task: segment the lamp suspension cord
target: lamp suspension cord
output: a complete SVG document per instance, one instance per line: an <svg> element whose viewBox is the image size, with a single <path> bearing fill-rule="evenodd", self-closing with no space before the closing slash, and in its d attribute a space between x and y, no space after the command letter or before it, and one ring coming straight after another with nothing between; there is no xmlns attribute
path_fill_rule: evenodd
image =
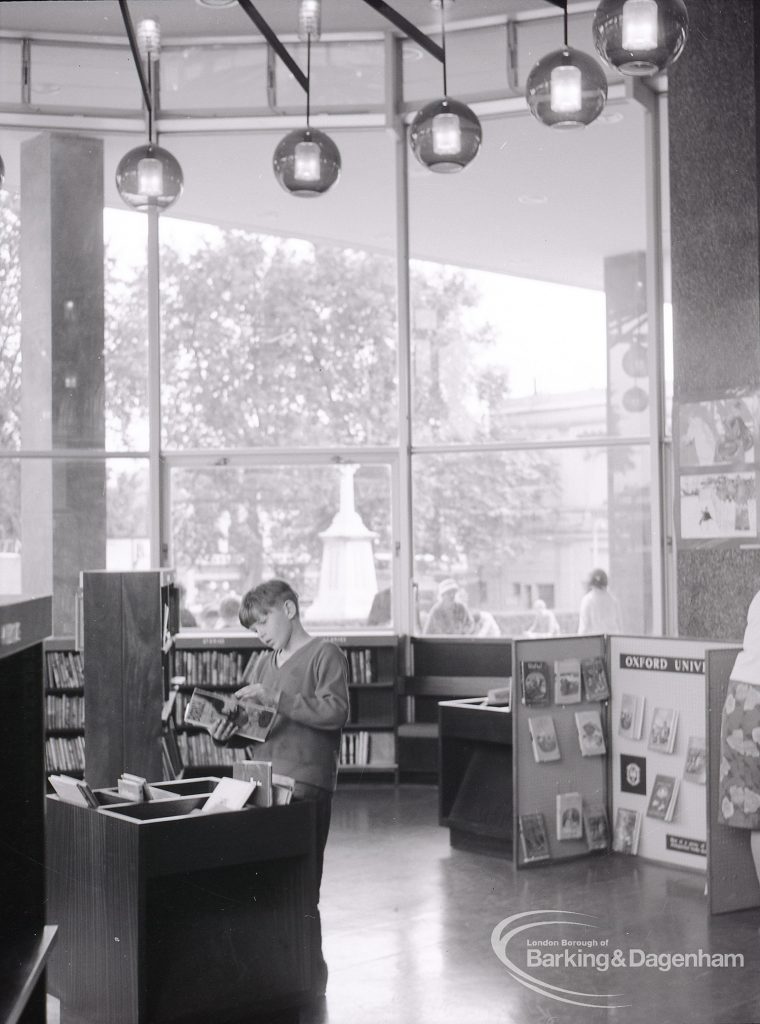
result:
<svg viewBox="0 0 760 1024"><path fill-rule="evenodd" d="M563 9L564 37L564 45L567 50L568 46L568 0L564 0Z"/></svg>
<svg viewBox="0 0 760 1024"><path fill-rule="evenodd" d="M311 56L311 31L307 35L307 77L306 100L306 125L308 130L310 123L310 78Z"/></svg>
<svg viewBox="0 0 760 1024"><path fill-rule="evenodd" d="M147 69L148 91L150 101L147 105L148 135L148 140L151 145L155 142L153 136L154 130L153 112L154 100L153 75L153 63L150 54L148 54L147 61Z"/></svg>
<svg viewBox="0 0 760 1024"><path fill-rule="evenodd" d="M441 21L442 51L443 58L442 62L443 74L443 88L444 96L448 96L447 81L446 48L445 13L444 12L444 0L439 0L440 5Z"/></svg>

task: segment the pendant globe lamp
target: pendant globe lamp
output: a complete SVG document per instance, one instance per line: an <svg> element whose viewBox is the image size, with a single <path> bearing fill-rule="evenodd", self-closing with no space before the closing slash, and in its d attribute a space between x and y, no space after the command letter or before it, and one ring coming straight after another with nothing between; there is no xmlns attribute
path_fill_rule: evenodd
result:
<svg viewBox="0 0 760 1024"><path fill-rule="evenodd" d="M456 173L468 166L478 153L482 139L482 129L479 120L473 111L463 103L448 96L446 59L445 0L432 0L434 6L439 7L441 12L443 91L443 98L428 103L416 115L410 127L410 146L417 160L424 166L437 173Z"/></svg>
<svg viewBox="0 0 760 1024"><path fill-rule="evenodd" d="M327 134L310 126L310 91L311 33L307 33L306 127L289 132L278 144L273 155L273 167L276 178L282 187L292 195L305 198L317 197L327 192L337 181L341 168L341 157L337 146Z"/></svg>
<svg viewBox="0 0 760 1024"><path fill-rule="evenodd" d="M567 0L562 3L564 26L564 44L562 48L546 55L535 64L528 77L526 85L526 99L531 113L542 123L552 128L567 129L584 127L594 121L602 111L606 102L608 89L605 73L596 60L587 54L568 45L568 19Z"/></svg>
<svg viewBox="0 0 760 1024"><path fill-rule="evenodd" d="M132 208L144 212L154 209L160 211L168 209L181 195L183 188L183 173L178 161L170 152L156 144L154 136L154 111L156 67L160 51L160 29L157 22L147 18L139 24L133 54L136 61L144 62L146 77L139 73L144 69L142 62L138 72L143 88L148 120L148 142L129 151L121 159L116 170L116 187L123 201ZM131 24L127 30L132 45Z"/></svg>
<svg viewBox="0 0 760 1024"><path fill-rule="evenodd" d="M689 23L688 14L684 0L601 0L596 10L593 23L593 34L597 51L608 64L625 75L642 77L656 74L664 70L678 59L686 43Z"/></svg>

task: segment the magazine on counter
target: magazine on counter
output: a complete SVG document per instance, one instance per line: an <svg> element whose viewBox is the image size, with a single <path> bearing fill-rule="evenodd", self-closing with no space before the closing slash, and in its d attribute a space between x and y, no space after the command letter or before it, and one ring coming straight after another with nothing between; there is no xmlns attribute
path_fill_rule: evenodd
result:
<svg viewBox="0 0 760 1024"><path fill-rule="evenodd" d="M195 688L185 710L184 719L185 724L201 727L211 732L219 722L228 720L232 714L235 724L235 735L258 742L265 741L273 725L276 714L276 704L247 699L244 703L236 701L217 692ZM231 703L235 705L231 712L225 710Z"/></svg>

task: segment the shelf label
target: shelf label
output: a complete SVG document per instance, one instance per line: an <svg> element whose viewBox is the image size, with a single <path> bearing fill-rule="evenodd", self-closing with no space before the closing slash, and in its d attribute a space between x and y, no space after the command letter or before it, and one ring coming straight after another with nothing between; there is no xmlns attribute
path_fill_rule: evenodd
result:
<svg viewBox="0 0 760 1024"><path fill-rule="evenodd" d="M0 646L10 646L20 643L22 638L21 631L21 621L3 623L0 627Z"/></svg>
<svg viewBox="0 0 760 1024"><path fill-rule="evenodd" d="M670 834L666 834L666 846L668 850L672 850L678 852L687 853L703 857L707 857L707 848L705 840L684 837Z"/></svg>

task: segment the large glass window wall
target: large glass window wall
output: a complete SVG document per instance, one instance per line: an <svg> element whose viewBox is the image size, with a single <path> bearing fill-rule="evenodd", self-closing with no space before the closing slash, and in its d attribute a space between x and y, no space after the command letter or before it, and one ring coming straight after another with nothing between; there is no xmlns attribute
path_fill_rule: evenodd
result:
<svg viewBox="0 0 760 1024"><path fill-rule="evenodd" d="M316 46L313 68L324 76L322 108L354 109L357 123L329 129L344 158L339 185L319 200L299 203L280 189L271 171L271 154L284 131L225 128L225 115L273 105L270 90L225 105L214 89L193 92L199 77L259 81L265 70L262 48L247 53L229 44L168 45L161 71L164 116L183 115L160 139L182 163L187 187L176 207L158 223L155 269L150 271L147 218L120 208L112 182L115 163L136 138L103 126L106 186L105 241L104 446L82 461L104 476L88 527L105 538L99 567L146 567L158 552L178 568L199 625L224 595L237 594L263 575L282 574L297 583L314 629L427 631L441 585L453 579L473 633L516 635L531 629L537 600L553 609L563 631L577 629L577 610L589 570L604 566L623 605L626 631L655 632L662 628L655 582L662 567L651 483L660 449L651 412L656 385L640 268L647 251L646 116L636 102L615 95L599 122L582 132L554 134L515 107L521 67L505 64L491 82L505 42L544 38L546 21L538 29L479 26L452 35L450 80L471 103L502 94L509 109L504 115L483 114L484 142L477 160L460 176L433 175L402 153L400 120L381 125L361 113L383 110L389 49L373 39ZM15 588L27 515L21 497L24 466L51 469L39 451L27 459L19 420L22 398L17 242L19 173L2 133L10 189L1 195L8 288L2 290L0 371L6 397L0 420L3 478L0 550L15 559L13 571L0 573L5 593ZM429 60L407 43L395 51L409 108L439 91L426 85ZM302 96L281 69L277 72L277 112L297 113ZM128 107L124 69L116 61L113 87L96 106ZM61 77L66 105L86 108L87 79ZM149 338L149 295L158 297L159 330ZM195 129L192 118L212 111L219 125ZM473 66L471 48L487 37L486 59ZM614 261L628 258L635 270L615 277ZM148 359L160 372L160 390L151 387ZM49 53L40 84L56 78ZM96 80L109 73L100 60L92 66ZM34 117L17 137L34 135ZM58 101L35 96L38 108ZM3 97L14 92L3 76Z"/></svg>

